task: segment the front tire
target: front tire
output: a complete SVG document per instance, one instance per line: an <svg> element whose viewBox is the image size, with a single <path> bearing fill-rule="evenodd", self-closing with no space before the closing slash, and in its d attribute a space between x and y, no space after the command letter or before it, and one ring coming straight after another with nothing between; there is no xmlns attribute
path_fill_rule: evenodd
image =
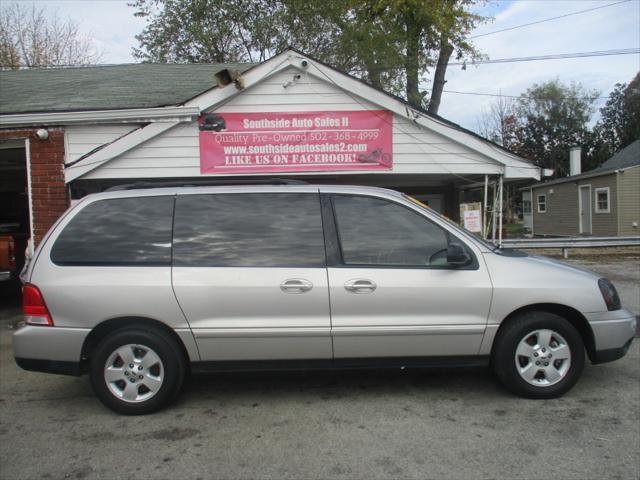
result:
<svg viewBox="0 0 640 480"><path fill-rule="evenodd" d="M105 338L97 347L91 359L90 372L91 383L95 393L104 405L119 413L130 415L140 415L154 412L171 402L179 392L185 375L185 362L183 354L173 338L162 330L137 327L128 327L114 332Z"/></svg>
<svg viewBox="0 0 640 480"><path fill-rule="evenodd" d="M501 383L509 390L522 397L536 399L559 398L573 387L582 373L585 362L585 349L581 336L574 326L564 318L549 312L534 311L525 313L513 319L501 328L495 341L492 358L493 368Z"/></svg>

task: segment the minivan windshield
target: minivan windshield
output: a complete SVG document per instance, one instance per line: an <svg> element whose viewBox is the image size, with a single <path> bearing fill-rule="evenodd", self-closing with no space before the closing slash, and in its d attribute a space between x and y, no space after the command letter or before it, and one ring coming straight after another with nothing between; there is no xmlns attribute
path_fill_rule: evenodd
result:
<svg viewBox="0 0 640 480"><path fill-rule="evenodd" d="M498 250L498 246L485 240L457 224L445 216L437 212L422 202L406 194L402 194L403 198L408 200L422 209L430 213L435 215L452 227L458 232L464 235L468 239L492 251Z"/></svg>

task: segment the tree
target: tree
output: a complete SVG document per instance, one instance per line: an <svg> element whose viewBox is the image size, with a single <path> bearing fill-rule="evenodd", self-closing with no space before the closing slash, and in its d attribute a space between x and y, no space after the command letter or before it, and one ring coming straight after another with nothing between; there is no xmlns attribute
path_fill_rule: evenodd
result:
<svg viewBox="0 0 640 480"><path fill-rule="evenodd" d="M640 71L629 84L616 84L609 96L606 103L600 110L601 117L594 130L596 135L601 157L603 161L607 159L623 148L640 138Z"/></svg>
<svg viewBox="0 0 640 480"><path fill-rule="evenodd" d="M0 3L0 69L9 69L72 65L84 65L97 63L102 55L95 47L91 40L81 35L78 23L69 18L65 20L60 19L56 13L51 14L43 7L38 8L34 5L30 7L24 7L17 3L11 4Z"/></svg>
<svg viewBox="0 0 640 480"><path fill-rule="evenodd" d="M135 15L147 18L147 25L137 38L141 47L134 50L134 55L142 60L160 62L248 62L262 61L289 46L297 48L339 69L361 78L379 88L405 96L411 105L437 113L445 81L446 69L452 56L460 60L478 58L479 53L465 37L484 17L470 13L469 8L479 0L330 0L324 2L310 2L306 0L136 0L131 5L136 8ZM421 80L432 68L434 72L430 100L426 100L426 92L420 90Z"/></svg>
<svg viewBox="0 0 640 480"><path fill-rule="evenodd" d="M597 91L589 91L576 82L566 86L557 79L540 84L535 84L519 97L516 108L517 122L514 135L514 142L510 147L521 156L531 159L540 167L554 169L554 176L559 177L569 175L569 147L582 145L587 165L592 152L593 136L587 125L594 111L593 105L599 94Z"/></svg>
<svg viewBox="0 0 640 480"><path fill-rule="evenodd" d="M514 148L516 140L517 115L516 108L516 101L509 97L499 96L490 106L489 111L483 111L478 121L478 133L484 137L492 141L509 149Z"/></svg>
<svg viewBox="0 0 640 480"><path fill-rule="evenodd" d="M195 0L191 1L173 0L137 0L132 6L137 8L135 15L147 19L147 27L136 37L142 48L132 50L135 56L146 61L178 63L190 62L209 63L254 62L263 60L283 46L285 39L281 36L279 27L282 22L282 4L276 0Z"/></svg>

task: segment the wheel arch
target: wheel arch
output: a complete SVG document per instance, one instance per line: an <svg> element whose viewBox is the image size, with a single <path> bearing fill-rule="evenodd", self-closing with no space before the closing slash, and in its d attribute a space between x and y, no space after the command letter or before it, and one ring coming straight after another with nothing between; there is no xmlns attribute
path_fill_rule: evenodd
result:
<svg viewBox="0 0 640 480"><path fill-rule="evenodd" d="M164 323L154 319L142 317L119 317L103 321L93 328L84 340L81 352L81 366L83 374L87 372L89 363L95 349L100 342L110 334L125 327L139 327L159 330L167 334L176 342L185 360L185 364L189 369L190 361L189 353L186 346L180 336L170 327Z"/></svg>
<svg viewBox="0 0 640 480"><path fill-rule="evenodd" d="M589 359L593 362L595 358L595 338L591 327L587 319L577 310L571 307L565 305L553 303L539 303L521 307L515 310L505 317L500 324L492 345L491 352L491 356L493 357L497 339L504 327L516 318L525 313L537 311L552 313L557 315L567 320L579 333L583 341Z"/></svg>

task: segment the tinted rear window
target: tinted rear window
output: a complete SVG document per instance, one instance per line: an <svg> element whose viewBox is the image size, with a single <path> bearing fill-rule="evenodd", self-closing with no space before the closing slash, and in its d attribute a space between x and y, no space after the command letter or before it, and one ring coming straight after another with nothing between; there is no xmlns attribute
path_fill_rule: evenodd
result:
<svg viewBox="0 0 640 480"><path fill-rule="evenodd" d="M140 197L97 201L83 208L66 226L53 245L51 252L51 258L54 263L61 265L93 265L100 266L139 265L154 266L171 265L171 234L174 197Z"/></svg>
<svg viewBox="0 0 640 480"><path fill-rule="evenodd" d="M174 265L188 267L320 267L325 265L325 256L319 194L281 193L251 193L243 194L186 195L177 197L174 232Z"/></svg>

